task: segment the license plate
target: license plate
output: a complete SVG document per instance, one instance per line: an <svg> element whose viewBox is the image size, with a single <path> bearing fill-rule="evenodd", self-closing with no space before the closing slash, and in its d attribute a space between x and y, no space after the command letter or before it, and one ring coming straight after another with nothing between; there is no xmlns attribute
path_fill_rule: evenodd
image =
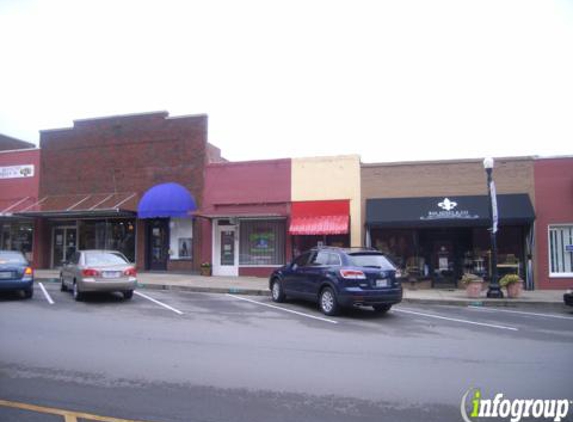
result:
<svg viewBox="0 0 573 422"><path fill-rule="evenodd" d="M388 280L386 279L377 279L376 282L376 287L387 287L388 285Z"/></svg>
<svg viewBox="0 0 573 422"><path fill-rule="evenodd" d="M11 272L0 272L0 279L9 279L13 278L13 273Z"/></svg>
<svg viewBox="0 0 573 422"><path fill-rule="evenodd" d="M117 278L121 277L121 272L117 271L103 271L102 273L102 277L105 278Z"/></svg>

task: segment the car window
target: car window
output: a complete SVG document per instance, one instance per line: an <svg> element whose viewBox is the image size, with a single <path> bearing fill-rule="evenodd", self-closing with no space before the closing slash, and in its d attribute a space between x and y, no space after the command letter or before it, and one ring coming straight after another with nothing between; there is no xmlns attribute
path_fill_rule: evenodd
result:
<svg viewBox="0 0 573 422"><path fill-rule="evenodd" d="M311 261L311 265L316 266L323 266L328 265L329 256L330 254L324 251L319 251L314 257Z"/></svg>
<svg viewBox="0 0 573 422"><path fill-rule="evenodd" d="M0 254L0 264L20 264L27 265L28 263L24 256L19 252L11 251L1 251Z"/></svg>
<svg viewBox="0 0 573 422"><path fill-rule="evenodd" d="M395 268L389 260L385 256L380 254L364 253L356 253L354 254L349 254L348 258L350 265L354 266L363 267L368 267L379 268L383 270L395 270Z"/></svg>
<svg viewBox="0 0 573 422"><path fill-rule="evenodd" d="M95 252L91 253L86 253L86 265L93 266L98 266L121 265L129 263L126 258L122 254L113 252L102 252L100 253Z"/></svg>
<svg viewBox="0 0 573 422"><path fill-rule="evenodd" d="M299 256L293 261L293 265L296 265L297 267L306 266L308 262L310 255L310 251Z"/></svg>
<svg viewBox="0 0 573 422"><path fill-rule="evenodd" d="M332 266L341 266L341 262L340 258L337 254L333 253L329 253L328 256L328 260L327 265Z"/></svg>

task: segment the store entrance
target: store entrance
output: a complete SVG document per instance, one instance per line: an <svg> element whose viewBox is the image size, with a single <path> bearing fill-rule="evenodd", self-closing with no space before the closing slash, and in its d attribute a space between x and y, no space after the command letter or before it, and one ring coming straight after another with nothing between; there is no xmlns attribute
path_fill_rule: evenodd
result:
<svg viewBox="0 0 573 422"><path fill-rule="evenodd" d="M156 219L148 221L147 244L147 261L149 270L162 271L167 270L167 263L169 255L169 219Z"/></svg>
<svg viewBox="0 0 573 422"><path fill-rule="evenodd" d="M457 281L461 278L464 268L464 256L471 252L472 248L472 233L471 229L455 228L457 229L434 229L420 230L419 235L419 242L420 250L423 254L424 262L428 265L427 274L432 283L432 287L444 288L457 287Z"/></svg>
<svg viewBox="0 0 573 422"><path fill-rule="evenodd" d="M52 240L53 238L52 251L52 268L58 268L62 266L62 262L68 260L77 249L77 228L74 226L62 226L53 228Z"/></svg>

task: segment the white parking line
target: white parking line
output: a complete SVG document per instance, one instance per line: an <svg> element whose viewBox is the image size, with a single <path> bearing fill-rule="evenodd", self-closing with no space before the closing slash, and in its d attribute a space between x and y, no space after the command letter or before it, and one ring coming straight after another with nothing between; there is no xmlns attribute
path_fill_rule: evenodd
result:
<svg viewBox="0 0 573 422"><path fill-rule="evenodd" d="M573 320L573 317L570 317L559 315L546 314L529 312L509 310L501 309L487 308L475 306L468 306L468 309L485 311L509 313L513 314L524 315L544 317L552 318L569 320Z"/></svg>
<svg viewBox="0 0 573 422"><path fill-rule="evenodd" d="M54 302L49 294L42 283L40 282L38 283L40 287L43 292L46 299L50 305L54 305Z"/></svg>
<svg viewBox="0 0 573 422"><path fill-rule="evenodd" d="M134 295L135 294L148 300L161 306L178 314L179 315L183 315L183 312L180 311L174 308L155 299L148 296L137 291L134 291Z"/></svg>
<svg viewBox="0 0 573 422"><path fill-rule="evenodd" d="M289 313L295 314L301 316L317 320L334 324L338 324L338 321L332 320L325 318L315 316L292 310L287 309L277 306L260 302L250 299L230 294L225 294L228 296L237 299L252 303L274 309Z"/></svg>
<svg viewBox="0 0 573 422"><path fill-rule="evenodd" d="M438 315L417 312L409 310L401 309L393 309L393 311L422 316L432 318L450 321L455 322L464 323L472 325L483 326L485 327L501 329L513 331L518 331L518 328L506 326L491 324L472 321L454 318L451 318Z"/></svg>

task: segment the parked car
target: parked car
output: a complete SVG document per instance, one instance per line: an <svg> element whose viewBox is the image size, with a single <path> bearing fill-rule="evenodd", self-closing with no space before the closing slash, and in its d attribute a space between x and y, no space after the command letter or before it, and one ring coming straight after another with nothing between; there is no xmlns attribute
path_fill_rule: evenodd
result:
<svg viewBox="0 0 573 422"><path fill-rule="evenodd" d="M32 298L34 291L34 273L29 263L22 253L17 251L0 250L0 291L22 291L25 298Z"/></svg>
<svg viewBox="0 0 573 422"><path fill-rule="evenodd" d="M282 302L288 297L299 298L317 302L322 312L327 315L337 315L342 308L357 305L371 305L377 312L386 313L392 305L402 301L402 287L397 274L397 269L385 255L375 250L360 248L352 248L348 249L329 247L313 249L298 256L291 263L276 270L270 275L269 284L272 300L276 302Z"/></svg>
<svg viewBox="0 0 573 422"><path fill-rule="evenodd" d="M107 250L86 250L75 252L68 261L64 261L60 274L61 291L71 290L76 301L83 300L86 293L93 292L121 292L125 299L131 299L137 282L135 266L120 252Z"/></svg>
<svg viewBox="0 0 573 422"><path fill-rule="evenodd" d="M563 297L564 299L564 303L569 306L573 306L573 289L569 289L564 295Z"/></svg>

